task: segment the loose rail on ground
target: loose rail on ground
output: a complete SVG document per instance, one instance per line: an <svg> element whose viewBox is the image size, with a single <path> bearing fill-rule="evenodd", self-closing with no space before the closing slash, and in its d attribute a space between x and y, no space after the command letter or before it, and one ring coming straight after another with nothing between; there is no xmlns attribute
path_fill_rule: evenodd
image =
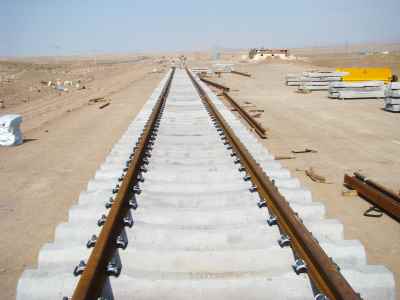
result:
<svg viewBox="0 0 400 300"><path fill-rule="evenodd" d="M226 92L225 91L222 93L222 97L228 101L237 111L246 121L256 132L261 138L265 139L267 138L266 131L260 123L259 123L244 109Z"/></svg>
<svg viewBox="0 0 400 300"><path fill-rule="evenodd" d="M385 212L399 222L400 222L400 197L398 196L381 185L367 178L361 174L356 172L353 177L345 174L344 179L344 184L350 188L357 190L358 194Z"/></svg>
<svg viewBox="0 0 400 300"><path fill-rule="evenodd" d="M200 81L201 80L206 83L222 90L225 92L229 92L230 90L230 88L219 83L212 81L209 80L204 78L205 77L200 77Z"/></svg>
<svg viewBox="0 0 400 300"><path fill-rule="evenodd" d="M251 74L246 73L238 71L232 70L231 73L244 76L247 77L251 77Z"/></svg>

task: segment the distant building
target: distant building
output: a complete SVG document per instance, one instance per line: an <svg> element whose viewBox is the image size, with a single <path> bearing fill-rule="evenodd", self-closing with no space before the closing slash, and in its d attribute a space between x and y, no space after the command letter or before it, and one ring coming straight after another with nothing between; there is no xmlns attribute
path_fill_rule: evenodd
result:
<svg viewBox="0 0 400 300"><path fill-rule="evenodd" d="M259 57L272 57L277 56L281 58L284 57L288 57L289 55L289 50L287 49L272 49L258 48L257 48L250 49L248 57L251 59L252 59L258 56Z"/></svg>

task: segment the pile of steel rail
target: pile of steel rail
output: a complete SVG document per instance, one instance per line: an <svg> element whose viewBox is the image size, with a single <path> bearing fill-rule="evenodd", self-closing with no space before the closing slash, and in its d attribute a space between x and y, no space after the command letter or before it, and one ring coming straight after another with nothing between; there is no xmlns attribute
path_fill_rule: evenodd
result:
<svg viewBox="0 0 400 300"><path fill-rule="evenodd" d="M200 80L208 84L209 85L221 90L222 92L219 96L227 101L239 114L256 133L263 139L267 138L266 131L266 130L260 123L256 121L254 117L249 114L242 106L238 104L228 92L230 89L229 87L225 86L214 81L209 80L204 78L205 77L199 76Z"/></svg>

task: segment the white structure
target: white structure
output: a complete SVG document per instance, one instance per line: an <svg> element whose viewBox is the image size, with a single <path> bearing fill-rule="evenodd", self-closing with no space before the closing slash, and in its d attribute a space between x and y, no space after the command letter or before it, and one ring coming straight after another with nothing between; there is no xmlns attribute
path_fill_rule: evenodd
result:
<svg viewBox="0 0 400 300"><path fill-rule="evenodd" d="M23 143L23 139L21 131L19 126L22 122L22 116L15 114L10 114L8 115L4 115L0 117L0 146L11 146L18 145Z"/></svg>
<svg viewBox="0 0 400 300"><path fill-rule="evenodd" d="M384 98L385 104L385 110L395 112L400 112L400 82L392 82L387 85L385 92L385 100Z"/></svg>
<svg viewBox="0 0 400 300"><path fill-rule="evenodd" d="M229 73L233 71L234 69L234 64L228 63L215 63L213 66L213 71L216 72Z"/></svg>

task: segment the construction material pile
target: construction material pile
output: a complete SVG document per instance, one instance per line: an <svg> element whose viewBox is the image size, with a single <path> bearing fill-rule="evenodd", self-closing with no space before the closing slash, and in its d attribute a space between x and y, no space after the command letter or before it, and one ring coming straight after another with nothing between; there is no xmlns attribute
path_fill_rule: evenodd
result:
<svg viewBox="0 0 400 300"><path fill-rule="evenodd" d="M234 64L226 63L215 63L212 68L215 73L229 73L233 71L234 69Z"/></svg>
<svg viewBox="0 0 400 300"><path fill-rule="evenodd" d="M305 91L328 90L330 82L337 82L341 81L343 76L344 76L348 73L344 72L319 71L307 71L309 72L304 72L300 75L288 74L286 77L286 84L289 86L299 86L299 90Z"/></svg>
<svg viewBox="0 0 400 300"><path fill-rule="evenodd" d="M202 76L207 76L212 75L214 74L213 70L207 67L200 67L196 68L193 68L192 71L196 74Z"/></svg>
<svg viewBox="0 0 400 300"><path fill-rule="evenodd" d="M385 106L385 110L393 112L400 112L400 82L392 82L387 85L387 86L385 90L385 100L384 98Z"/></svg>
<svg viewBox="0 0 400 300"><path fill-rule="evenodd" d="M385 85L383 81L365 81L363 82L334 82L330 83L328 91L328 98L345 99L351 99L374 98L385 98Z"/></svg>

